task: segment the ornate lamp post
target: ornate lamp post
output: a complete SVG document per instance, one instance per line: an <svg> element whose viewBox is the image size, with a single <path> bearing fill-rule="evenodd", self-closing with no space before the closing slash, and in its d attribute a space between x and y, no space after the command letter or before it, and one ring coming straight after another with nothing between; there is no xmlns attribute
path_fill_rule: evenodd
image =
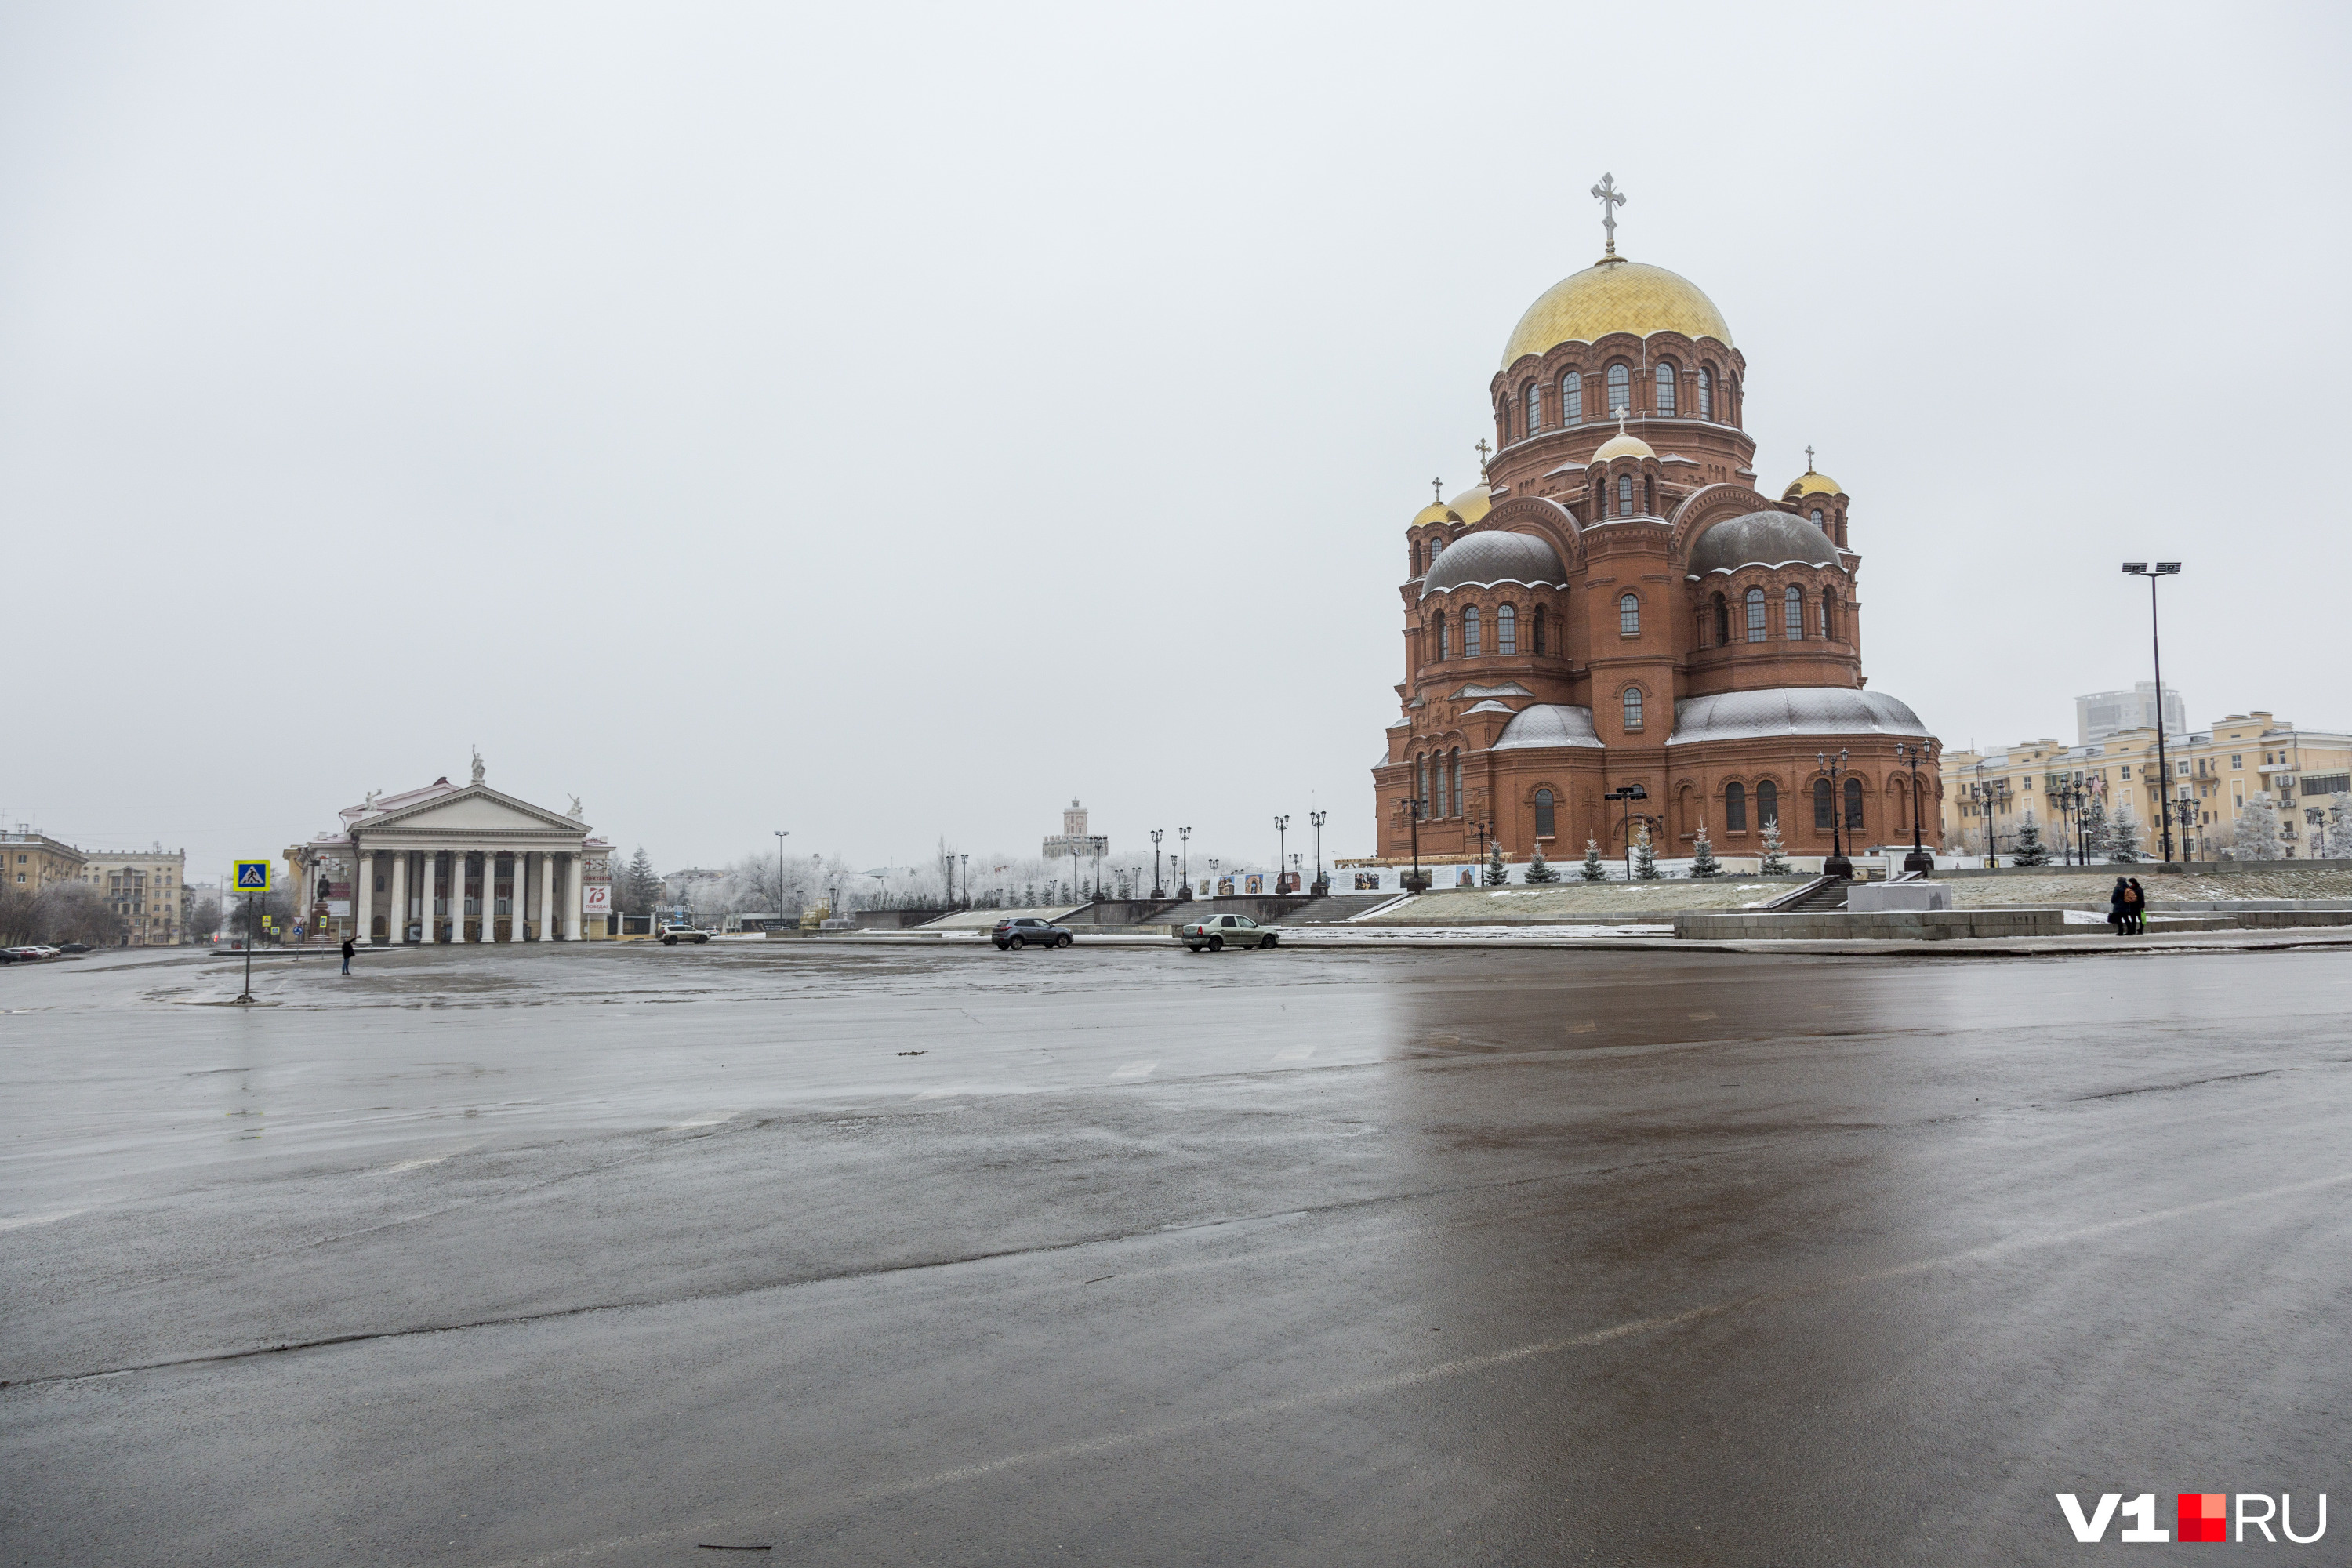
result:
<svg viewBox="0 0 2352 1568"><path fill-rule="evenodd" d="M1847 751L1842 750L1832 758L1825 752L1817 753L1817 763L1826 771L1830 784L1832 833L1832 856L1823 862L1823 874L1849 879L1853 877L1853 864L1844 851L1843 835L1844 813L1841 780L1847 773Z"/></svg>
<svg viewBox="0 0 2352 1568"><path fill-rule="evenodd" d="M1286 890L1284 868L1286 863L1285 854L1286 828L1289 818L1286 814L1273 818L1278 836L1277 856L1276 864L1276 887L1275 890L1278 895Z"/></svg>
<svg viewBox="0 0 2352 1568"><path fill-rule="evenodd" d="M1631 802L1646 799L1646 789L1642 784L1631 784L1604 795L1601 799L1622 803L1623 814L1621 822L1621 833L1624 847L1623 851L1626 866L1626 879L1629 883L1633 879L1630 864L1630 835Z"/></svg>
<svg viewBox="0 0 2352 1568"><path fill-rule="evenodd" d="M1998 865L1998 837L1994 816L1999 801L1999 793L1991 782L1978 779L1968 786L1968 797L1975 805L1986 822L1986 865L1990 868Z"/></svg>
<svg viewBox="0 0 2352 1568"><path fill-rule="evenodd" d="M971 897L969 884L969 852L960 852L959 858L962 874L963 892L963 907L967 909L971 908Z"/></svg>
<svg viewBox="0 0 2352 1568"><path fill-rule="evenodd" d="M1218 876L1220 862L1219 858L1210 858L1209 861L1212 870L1211 879L1213 890L1213 897L1217 896L1216 891L1219 886Z"/></svg>
<svg viewBox="0 0 2352 1568"><path fill-rule="evenodd" d="M1150 896L1153 900L1162 900L1166 897L1161 883L1160 860L1160 846L1164 830L1153 829L1149 833L1154 847L1154 873Z"/></svg>
<svg viewBox="0 0 2352 1568"><path fill-rule="evenodd" d="M2181 849L2183 861L2190 859L2193 854L2190 830L2196 824L2199 808L2194 798L2183 796L2170 803L2170 809L2178 815L2181 832Z"/></svg>
<svg viewBox="0 0 2352 1568"><path fill-rule="evenodd" d="M1192 829L1188 826L1179 826L1178 833L1182 852L1182 876L1178 896L1180 901L1189 901L1191 895L1189 882L1189 838Z"/></svg>
<svg viewBox="0 0 2352 1568"><path fill-rule="evenodd" d="M777 920L781 922L784 912L783 904L785 894L783 839L789 836L789 830L772 830L778 840L779 874L778 895L774 912ZM457 876L452 882L462 879L462 866Z"/></svg>
<svg viewBox="0 0 2352 1568"><path fill-rule="evenodd" d="M2160 647L2157 586L2162 576L2179 574L2183 564L2179 562L2157 562L2152 567L2147 563L2124 563L2121 569L2125 574L2144 576L2148 580L2151 592L2151 638L2156 688L2155 698L2159 775L2163 785L2155 804L2160 816L2163 859L2168 865L2173 861L2172 813L2168 795L2173 785L2165 746L2166 729L2161 677Z"/></svg>
<svg viewBox="0 0 2352 1568"><path fill-rule="evenodd" d="M1408 810L1412 830L1412 872L1404 884L1405 890L1417 893L1426 891L1430 883L1420 868L1418 855L1418 824L1427 814L1427 800L1415 795L1401 803Z"/></svg>
<svg viewBox="0 0 2352 1568"><path fill-rule="evenodd" d="M1905 872L1931 873L1934 868L1933 857L1925 851L1922 843L1921 795L1918 780L1918 765L1924 747L1897 742L1896 749L1897 759L1906 761L1910 769L1914 845L1905 862Z"/></svg>
<svg viewBox="0 0 2352 1568"><path fill-rule="evenodd" d="M1313 897L1319 898L1328 895L1329 889L1324 870L1320 844L1320 829L1327 820L1328 813L1322 810L1310 811L1310 822L1315 831L1315 855L1318 874L1309 889Z"/></svg>

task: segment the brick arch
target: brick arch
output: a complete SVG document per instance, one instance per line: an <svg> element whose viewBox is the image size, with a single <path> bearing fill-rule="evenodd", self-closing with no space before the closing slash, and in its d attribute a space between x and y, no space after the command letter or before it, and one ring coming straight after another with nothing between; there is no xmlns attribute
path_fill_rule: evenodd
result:
<svg viewBox="0 0 2352 1568"><path fill-rule="evenodd" d="M1671 547L1677 560L1685 561L1698 533L1717 521L1761 510L1782 510L1748 486L1720 481L1699 489L1685 499L1668 520L1672 530Z"/></svg>
<svg viewBox="0 0 2352 1568"><path fill-rule="evenodd" d="M1535 535L1550 544L1564 567L1573 571L1582 560L1580 529L1572 512L1557 501L1545 497L1511 497L1495 506L1474 531L1512 531Z"/></svg>

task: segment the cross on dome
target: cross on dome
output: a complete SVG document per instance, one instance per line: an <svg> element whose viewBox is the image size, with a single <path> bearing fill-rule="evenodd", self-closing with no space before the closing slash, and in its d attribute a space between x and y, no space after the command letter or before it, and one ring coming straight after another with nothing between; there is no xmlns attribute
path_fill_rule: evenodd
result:
<svg viewBox="0 0 2352 1568"><path fill-rule="evenodd" d="M1614 231L1616 225L1613 208L1624 205L1628 198L1614 186L1613 175L1605 172L1601 181L1591 189L1591 195L1601 203L1603 215L1602 221L1606 237L1605 256L1615 256Z"/></svg>
<svg viewBox="0 0 2352 1568"><path fill-rule="evenodd" d="M1431 482L1433 486L1433 500L1442 503L1443 498L1443 484L1441 479L1433 478Z"/></svg>
<svg viewBox="0 0 2352 1568"><path fill-rule="evenodd" d="M1810 474L1814 472L1814 458L1815 455L1814 448L1809 445L1804 450L1808 460L1808 467L1806 472Z"/></svg>
<svg viewBox="0 0 2352 1568"><path fill-rule="evenodd" d="M1489 466L1489 459L1492 448L1489 443L1483 437L1475 445L1475 448L1479 454L1482 479L1486 476Z"/></svg>

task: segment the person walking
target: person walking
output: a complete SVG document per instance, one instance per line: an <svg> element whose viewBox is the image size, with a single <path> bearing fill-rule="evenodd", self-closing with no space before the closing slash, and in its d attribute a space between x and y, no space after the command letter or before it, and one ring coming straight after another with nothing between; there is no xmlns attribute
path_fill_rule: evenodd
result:
<svg viewBox="0 0 2352 1568"><path fill-rule="evenodd" d="M2130 897L2129 903L2133 934L2146 934L2147 894L2136 877L2127 879Z"/></svg>
<svg viewBox="0 0 2352 1568"><path fill-rule="evenodd" d="M2117 877L2111 892L2108 921L2118 938L2126 934L2129 929L2128 889L2126 878Z"/></svg>
<svg viewBox="0 0 2352 1568"><path fill-rule="evenodd" d="M347 976L351 973L351 966L355 952L354 940L347 934L341 944L342 967L341 973Z"/></svg>

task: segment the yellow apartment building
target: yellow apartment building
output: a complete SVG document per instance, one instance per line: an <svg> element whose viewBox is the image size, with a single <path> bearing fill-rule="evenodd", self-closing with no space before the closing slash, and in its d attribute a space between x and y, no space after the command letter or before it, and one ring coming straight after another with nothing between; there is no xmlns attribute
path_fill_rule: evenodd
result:
<svg viewBox="0 0 2352 1568"><path fill-rule="evenodd" d="M170 945L184 940L189 900L184 850L164 851L158 847L147 851L95 851L88 854L81 879L98 889L123 921L127 946Z"/></svg>
<svg viewBox="0 0 2352 1568"><path fill-rule="evenodd" d="M37 894L46 887L58 882L80 879L86 858L79 849L23 826L12 832L0 832L0 877L8 888Z"/></svg>

